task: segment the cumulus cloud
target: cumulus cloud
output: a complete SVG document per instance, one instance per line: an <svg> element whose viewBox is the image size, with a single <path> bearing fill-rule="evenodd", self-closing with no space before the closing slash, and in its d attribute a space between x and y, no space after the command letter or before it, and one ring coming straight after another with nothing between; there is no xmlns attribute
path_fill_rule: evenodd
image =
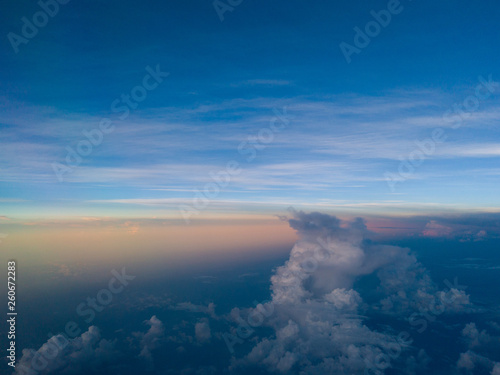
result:
<svg viewBox="0 0 500 375"><path fill-rule="evenodd" d="M460 237L460 242L476 242L483 241L493 236L489 234L486 230L480 230L476 231L472 230L467 230L462 232Z"/></svg>
<svg viewBox="0 0 500 375"><path fill-rule="evenodd" d="M209 324L208 319L204 318L197 322L195 326L195 336L197 340L199 343L203 343L208 342L211 338L211 332Z"/></svg>
<svg viewBox="0 0 500 375"><path fill-rule="evenodd" d="M22 375L34 371L38 374L42 375L55 373L67 375L86 373L114 360L119 356L115 348L115 343L101 338L100 330L96 326L91 326L88 330L81 335L72 339L68 339L62 335L56 335L52 337L36 351L31 349L24 349L21 358L16 367L15 374Z"/></svg>
<svg viewBox="0 0 500 375"><path fill-rule="evenodd" d="M500 362L495 361L494 359L498 359L498 353L500 353L500 337L489 333L484 329L480 330L474 322L466 324L461 333L469 348L466 352L460 354L459 358L456 364L457 369L463 373L472 373L477 370L482 372L489 371L491 375L500 375ZM489 325L496 330L498 329L498 325L493 322L489 322Z"/></svg>
<svg viewBox="0 0 500 375"><path fill-rule="evenodd" d="M336 309L341 310L343 309L348 310L357 310L358 306L361 302L361 298L358 292L354 290L347 290L343 288L339 288L334 290L330 293L325 295L324 298L326 301L332 303Z"/></svg>
<svg viewBox="0 0 500 375"><path fill-rule="evenodd" d="M420 235L424 237L434 238L441 237L452 238L457 239L462 242L475 242L498 238L500 237L500 217L499 213L482 213L478 214L468 214L425 217L414 217L410 219L399 219L399 221L407 222L408 224L420 222L426 223L419 230Z"/></svg>
<svg viewBox="0 0 500 375"><path fill-rule="evenodd" d="M152 358L151 351L159 347L161 343L165 336L165 329L163 323L154 315L148 320L144 321L145 324L150 326L149 330L145 333L137 332L134 335L140 339L140 348L141 350L139 356L151 362Z"/></svg>
<svg viewBox="0 0 500 375"><path fill-rule="evenodd" d="M485 356L478 354L474 351L468 350L467 352L461 353L457 362L456 366L460 373L471 374L477 372L475 370L484 372L485 370L490 372L491 375L495 375L499 374L500 367L500 363L493 361Z"/></svg>
<svg viewBox="0 0 500 375"><path fill-rule="evenodd" d="M265 303L273 313L264 324L274 329L274 335L259 340L245 357L233 360L231 369L237 372L241 366L265 366L269 370L285 373L294 372L312 374L339 373L363 373L366 368L376 366L389 350L398 344L394 335L369 328L361 314L371 311L386 313L400 313L425 309L439 300L439 292L426 271L409 249L373 243L369 238L370 233L362 219L345 222L333 216L317 213L294 212L294 217L289 220L290 226L296 230L299 238L285 264L277 269L271 280L272 301ZM374 295L377 300L369 305L363 299L363 293L356 289L355 283L367 277L375 278ZM467 295L451 291L442 293L458 294L453 300L458 307L469 303ZM235 322L239 317L241 311L235 308L232 315ZM248 316L258 314L259 308L247 310Z"/></svg>
<svg viewBox="0 0 500 375"><path fill-rule="evenodd" d="M469 352L461 353L459 359L457 363L457 368L460 369L464 369L469 371L473 370L475 366L474 362L476 357L475 353L468 351Z"/></svg>
<svg viewBox="0 0 500 375"><path fill-rule="evenodd" d="M457 368L471 371L477 367L479 367L491 370L491 374L500 374L500 364L489 358L489 354L500 353L500 337L489 333L484 329L482 330L478 329L476 323L472 322L465 325L461 333L469 348L468 352L461 353L458 361L457 362ZM496 327L492 325L494 329Z"/></svg>
<svg viewBox="0 0 500 375"><path fill-rule="evenodd" d="M430 220L426 225L422 233L423 236L428 237L444 237L449 235L452 233L453 229L450 227L440 224L434 220Z"/></svg>
<svg viewBox="0 0 500 375"><path fill-rule="evenodd" d="M480 345L481 344L487 344L492 341L492 337L484 330L480 332L477 328L475 323L471 322L465 326L465 327L462 331L462 335L467 339L469 347L472 348Z"/></svg>

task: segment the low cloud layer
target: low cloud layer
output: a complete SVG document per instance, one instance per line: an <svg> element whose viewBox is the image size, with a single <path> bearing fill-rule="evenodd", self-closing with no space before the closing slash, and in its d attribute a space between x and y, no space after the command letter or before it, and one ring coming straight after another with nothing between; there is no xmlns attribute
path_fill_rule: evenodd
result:
<svg viewBox="0 0 500 375"><path fill-rule="evenodd" d="M103 339L99 328L92 326L80 336L67 340L61 335L53 336L37 350L24 350L15 375L24 375L27 367L43 375L120 373L124 375L146 371L152 374L207 374L226 373L242 375L259 373L280 374L372 374L395 373L409 375L451 373L500 375L500 327L495 320L495 306L473 305L462 280L454 279L454 267L450 279L441 278L439 287L411 249L380 242L381 238L368 230L363 218L347 221L318 212L308 213L294 211L289 223L299 237L286 261L272 271L271 276L258 280L269 283L270 299L258 303L242 293L233 306L219 284L226 285L222 274L217 284L202 283L207 276L194 278L204 289L198 293L200 298L182 302L173 295L161 294L150 295L151 291L144 291L123 303L128 312L137 316L136 320ZM454 227L464 225L457 218L441 222L428 217L428 230L442 230L441 226ZM433 345L436 339L452 342L453 347L445 349L445 355ZM221 298L211 301L206 299L206 291L218 292ZM483 268L481 272L496 272L488 262L488 270ZM53 349L66 340L65 344L55 354ZM478 314L490 314L483 321ZM459 258L469 263L475 259ZM242 279L239 272L233 278ZM417 236L418 241L430 242ZM250 284L250 289L260 284Z"/></svg>
<svg viewBox="0 0 500 375"><path fill-rule="evenodd" d="M99 328L91 325L88 330L81 335L72 339L69 339L62 335L56 335L52 337L36 351L29 349L23 350L21 359L16 367L15 375L34 374L61 374L68 375L75 374L80 374L92 371L106 363L115 361L119 356L118 352L115 349L115 342L102 339Z"/></svg>

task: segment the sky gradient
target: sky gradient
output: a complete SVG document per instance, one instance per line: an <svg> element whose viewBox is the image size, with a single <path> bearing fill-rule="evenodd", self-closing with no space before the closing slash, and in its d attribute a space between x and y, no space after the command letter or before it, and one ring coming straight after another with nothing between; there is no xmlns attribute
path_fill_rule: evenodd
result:
<svg viewBox="0 0 500 375"><path fill-rule="evenodd" d="M497 2L400 2L399 12L348 64L339 46L342 41L355 46L355 26L363 30L372 19L371 10L378 12L388 8L387 2L290 2L285 3L243 2L220 19L212 3L195 1L143 2L92 1L84 5L76 2L61 5L57 14L26 44L19 44L17 54L6 36L0 48L3 68L0 73L0 140L2 170L0 184L2 213L10 217L102 216L183 218L182 206L194 207L194 200L217 175L225 172L228 162L236 162L239 171L189 217L219 213L284 212L287 207L336 209L341 211L406 214L475 210L498 211L500 133L495 125L499 118L498 34L491 31L500 13ZM39 5L10 1L2 17L2 34L21 33L24 15L31 20ZM66 157L87 139L83 132L95 132L104 119L113 122L89 153L58 177L53 168L68 168ZM161 76L145 81L150 90L136 89L153 70ZM122 95L131 95L141 102L127 101Z"/></svg>
<svg viewBox="0 0 500 375"><path fill-rule="evenodd" d="M0 264L16 261L18 322L16 334L16 368L8 368L13 375L122 375L309 374L500 375L500 302L498 290L500 227L500 67L499 1L378 0L374 1L127 0L3 0L0 13ZM4 351L6 320L1 327L2 366L8 366ZM2 304L7 307L7 284L0 286Z"/></svg>

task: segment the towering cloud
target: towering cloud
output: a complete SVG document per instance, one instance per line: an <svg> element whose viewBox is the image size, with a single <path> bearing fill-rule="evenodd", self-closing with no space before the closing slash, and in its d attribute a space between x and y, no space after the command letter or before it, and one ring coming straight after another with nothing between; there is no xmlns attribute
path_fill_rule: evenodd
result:
<svg viewBox="0 0 500 375"><path fill-rule="evenodd" d="M362 219L346 222L332 216L315 212L311 213L294 212L294 217L288 222L297 231L299 238L285 264L277 269L271 280L272 300L267 303L267 311L274 311L263 323L274 329L274 335L261 339L245 357L233 361L232 370L249 365L263 365L269 370L285 373L293 372L312 374L339 373L351 374L364 373L366 369L380 369L388 366L391 359L397 360L401 353L410 342L408 335L391 334L368 327L362 314L404 314L437 305L443 299L424 268L407 248L377 244L369 239L369 233ZM460 306L469 302L464 292L456 291L461 298L454 298L454 304ZM247 311L249 317L254 316L266 305Z"/></svg>

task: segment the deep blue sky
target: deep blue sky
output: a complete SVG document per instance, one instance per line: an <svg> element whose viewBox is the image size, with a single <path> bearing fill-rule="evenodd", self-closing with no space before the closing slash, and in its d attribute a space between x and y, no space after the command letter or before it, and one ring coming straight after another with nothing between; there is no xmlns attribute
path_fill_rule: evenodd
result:
<svg viewBox="0 0 500 375"><path fill-rule="evenodd" d="M268 96L293 97L297 95L378 94L384 90L398 88L438 88L448 91L461 85L475 84L478 75L497 72L499 34L494 31L500 11L496 1L484 1L477 4L464 1L401 1L403 9L359 56L354 55L352 65L346 64L338 46L341 41L352 43L354 26L362 28L371 19L370 10L387 9L387 1L320 1L312 3L301 1L273 2L258 1L242 3L220 21L210 1L189 1L145 1L140 3L129 1L98 1L72 2L61 6L58 14L26 45L20 45L20 52L16 56L5 36L2 45L2 92L10 99L85 113L108 110L108 102L125 88L136 84L137 74L147 65L159 63L172 73L168 88L147 102L143 107L192 106L209 101ZM2 34L20 31L22 16L30 18L40 8L33 2L6 1L2 14ZM294 88L271 90L262 88L234 90L231 84L252 79L285 80L295 82Z"/></svg>

